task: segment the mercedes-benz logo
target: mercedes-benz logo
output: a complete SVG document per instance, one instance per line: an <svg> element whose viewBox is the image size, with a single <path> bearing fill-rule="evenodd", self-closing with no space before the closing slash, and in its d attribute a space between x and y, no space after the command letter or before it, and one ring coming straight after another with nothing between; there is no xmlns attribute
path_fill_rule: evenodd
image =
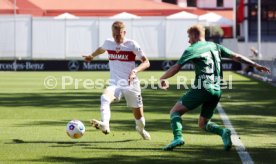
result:
<svg viewBox="0 0 276 164"><path fill-rule="evenodd" d="M167 61L163 61L162 66L163 71L164 70L168 70L170 67L174 65L174 62L169 60Z"/></svg>
<svg viewBox="0 0 276 164"><path fill-rule="evenodd" d="M68 69L71 71L75 71L79 70L79 62L74 60L72 60L68 62Z"/></svg>

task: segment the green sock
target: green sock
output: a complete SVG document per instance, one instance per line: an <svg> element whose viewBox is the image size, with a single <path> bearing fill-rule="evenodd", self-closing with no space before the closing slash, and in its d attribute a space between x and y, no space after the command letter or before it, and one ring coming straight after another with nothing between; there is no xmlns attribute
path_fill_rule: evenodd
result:
<svg viewBox="0 0 276 164"><path fill-rule="evenodd" d="M222 136L223 130L223 128L215 123L210 121L206 124L205 129L206 131L217 134L221 136Z"/></svg>
<svg viewBox="0 0 276 164"><path fill-rule="evenodd" d="M178 114L180 113L175 112L170 115L171 119L171 127L173 132L174 138L174 139L178 139L182 138L182 120L180 115Z"/></svg>

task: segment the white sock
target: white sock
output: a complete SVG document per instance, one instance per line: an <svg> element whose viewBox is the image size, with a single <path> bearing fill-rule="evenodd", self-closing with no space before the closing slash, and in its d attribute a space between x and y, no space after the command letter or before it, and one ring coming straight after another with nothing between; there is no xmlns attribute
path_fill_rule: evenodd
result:
<svg viewBox="0 0 276 164"><path fill-rule="evenodd" d="M143 130L145 126L145 119L146 118L142 117L138 120L139 119L135 119L136 126L141 130Z"/></svg>
<svg viewBox="0 0 276 164"><path fill-rule="evenodd" d="M101 113L101 121L105 124L109 126L109 124L111 116L110 105L111 101L109 99L106 95L102 95L101 98L101 105L100 109Z"/></svg>

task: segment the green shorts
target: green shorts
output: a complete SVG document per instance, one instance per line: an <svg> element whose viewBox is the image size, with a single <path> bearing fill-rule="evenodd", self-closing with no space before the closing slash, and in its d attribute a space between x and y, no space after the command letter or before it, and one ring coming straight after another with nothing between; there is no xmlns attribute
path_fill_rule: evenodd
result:
<svg viewBox="0 0 276 164"><path fill-rule="evenodd" d="M213 115L214 112L219 101L221 96L221 90L214 90L208 91L204 89L191 89L183 95L180 99L180 103L181 101L183 105L189 109L187 110L192 110L196 108L201 105L202 105L201 113L200 115L205 118L210 119Z"/></svg>

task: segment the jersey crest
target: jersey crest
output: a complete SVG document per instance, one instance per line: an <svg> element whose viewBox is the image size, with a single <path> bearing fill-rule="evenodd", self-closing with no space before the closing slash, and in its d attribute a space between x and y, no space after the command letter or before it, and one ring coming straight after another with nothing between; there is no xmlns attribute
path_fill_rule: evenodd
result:
<svg viewBox="0 0 276 164"><path fill-rule="evenodd" d="M120 50L120 46L117 46L115 50L117 54L118 53L119 53L121 49Z"/></svg>

